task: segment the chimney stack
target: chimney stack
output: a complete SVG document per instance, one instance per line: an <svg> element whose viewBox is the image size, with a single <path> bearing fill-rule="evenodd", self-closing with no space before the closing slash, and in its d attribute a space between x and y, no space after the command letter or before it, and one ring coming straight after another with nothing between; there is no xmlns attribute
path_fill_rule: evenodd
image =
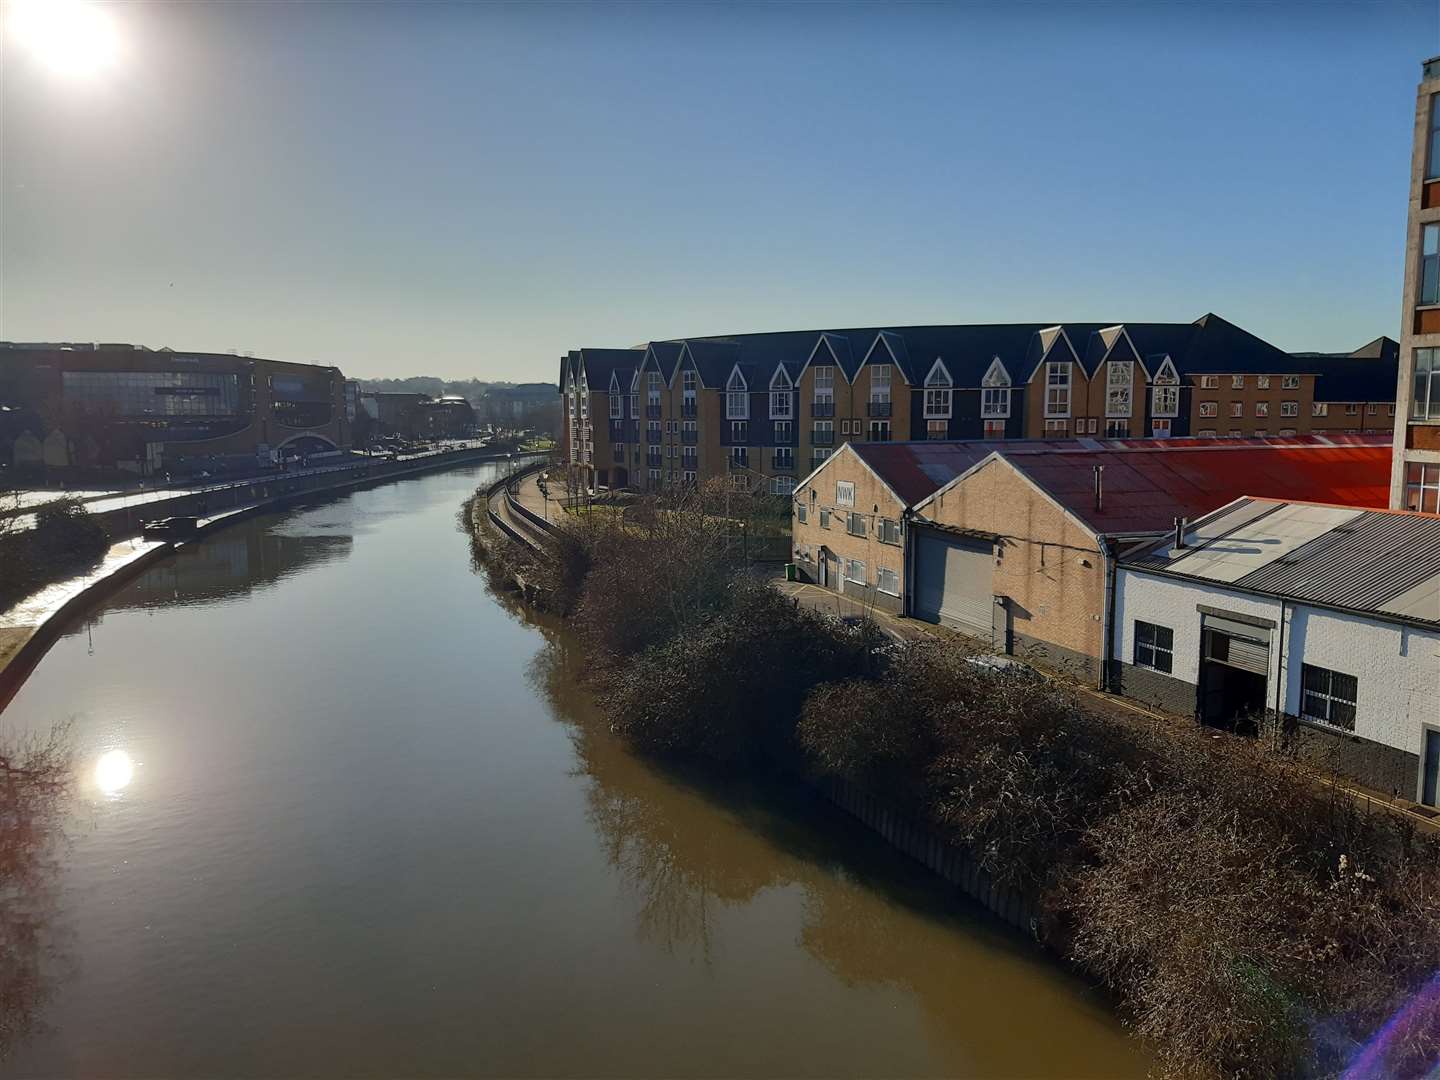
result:
<svg viewBox="0 0 1440 1080"><path fill-rule="evenodd" d="M1174 541L1174 548L1178 550L1185 550L1185 540L1184 536L1187 524L1187 519L1183 517L1174 518L1174 526L1175 530Z"/></svg>

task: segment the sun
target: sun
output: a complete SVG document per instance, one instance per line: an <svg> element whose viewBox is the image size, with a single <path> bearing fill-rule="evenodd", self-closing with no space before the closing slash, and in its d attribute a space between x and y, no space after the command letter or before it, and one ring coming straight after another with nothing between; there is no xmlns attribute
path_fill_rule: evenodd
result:
<svg viewBox="0 0 1440 1080"><path fill-rule="evenodd" d="M97 75L113 66L118 55L119 41L113 19L100 5L82 0L12 0L3 7L9 34L39 62L56 73L73 78L83 78Z"/></svg>

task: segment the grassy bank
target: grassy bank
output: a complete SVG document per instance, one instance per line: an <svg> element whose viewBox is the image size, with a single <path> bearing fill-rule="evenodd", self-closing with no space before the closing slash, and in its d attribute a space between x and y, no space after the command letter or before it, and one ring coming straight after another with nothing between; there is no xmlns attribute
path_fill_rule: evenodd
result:
<svg viewBox="0 0 1440 1080"><path fill-rule="evenodd" d="M641 753L704 761L719 770L795 769L860 785L969 849L994 876L1036 898L1045 943L1114 992L1128 1022L1151 1044L1169 1075L1337 1075L1366 1048L1367 1075L1423 1075L1440 1053L1440 1008L1418 993L1440 965L1440 846L1395 817L1365 814L1350 799L1259 742L1220 738L1199 729L1097 714L1069 692L1024 671L994 672L947 644L888 644L869 626L851 627L806 611L747 573L732 525L750 511L731 493L714 488L636 516L648 527L619 529L593 518L567 527L542 556L527 556L529 573L546 577L550 605L568 616L585 647L588 677L614 729Z"/></svg>

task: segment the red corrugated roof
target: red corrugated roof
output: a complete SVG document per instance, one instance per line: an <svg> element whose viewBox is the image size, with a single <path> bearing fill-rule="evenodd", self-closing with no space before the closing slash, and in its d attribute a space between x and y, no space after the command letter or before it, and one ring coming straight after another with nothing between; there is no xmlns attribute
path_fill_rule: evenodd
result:
<svg viewBox="0 0 1440 1080"><path fill-rule="evenodd" d="M1175 517L1197 517L1242 496L1325 502L1368 508L1388 506L1390 440L1388 436L1311 435L1267 439L1051 440L878 443L850 444L852 450L912 507L990 454L998 453L1098 532L1154 531L1169 527ZM1094 466L1104 466L1102 508L1094 507Z"/></svg>
<svg viewBox="0 0 1440 1080"><path fill-rule="evenodd" d="M1204 448L1156 453L1070 450L1041 455L1004 455L1010 463L1099 533L1139 532L1166 529L1178 517L1195 518L1243 496L1322 502L1375 509L1388 506L1391 455L1389 445L1317 446L1260 446ZM1094 467L1104 466L1102 507L1096 509Z"/></svg>

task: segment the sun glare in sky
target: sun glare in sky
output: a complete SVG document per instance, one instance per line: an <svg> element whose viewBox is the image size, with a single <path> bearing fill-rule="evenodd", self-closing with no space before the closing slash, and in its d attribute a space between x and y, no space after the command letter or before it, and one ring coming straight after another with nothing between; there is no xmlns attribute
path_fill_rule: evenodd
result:
<svg viewBox="0 0 1440 1080"><path fill-rule="evenodd" d="M21 47L47 68L66 77L85 78L100 74L115 64L119 51L119 38L112 16L101 5L80 0L13 0L4 7L9 32Z"/></svg>

